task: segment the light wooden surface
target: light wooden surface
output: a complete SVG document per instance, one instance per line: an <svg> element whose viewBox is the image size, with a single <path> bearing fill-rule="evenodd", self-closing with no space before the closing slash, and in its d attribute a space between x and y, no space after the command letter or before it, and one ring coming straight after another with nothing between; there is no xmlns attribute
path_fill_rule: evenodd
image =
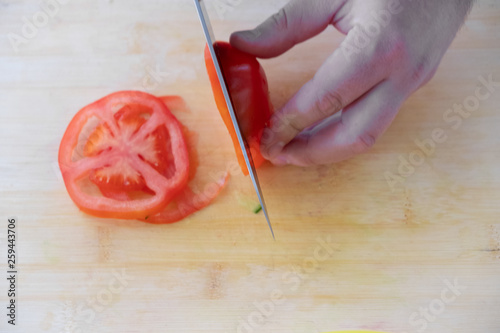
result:
<svg viewBox="0 0 500 333"><path fill-rule="evenodd" d="M1 1L0 7L0 234L5 236L8 216L18 217L19 282L17 328L6 327L6 284L3 258L0 276L0 332L239 332L322 332L343 329L375 329L392 332L500 333L500 152L500 87L455 129L442 119L447 109L471 96L480 84L479 75L500 81L500 4L493 0L480 0L444 60L434 79L407 101L390 129L369 153L327 168L264 168L259 173L277 238L274 243L262 215L254 215L240 203L253 195L250 180L234 172L228 187L212 206L193 217L175 225L153 226L136 222L101 220L80 213L68 196L58 173L56 159L59 141L70 119L81 107L115 90L148 88L153 94L178 94L185 98L192 111L182 119L188 127L200 133L200 175L208 180L235 163L232 146L213 101L202 58L203 36L192 1L70 1L15 53L6 34L21 34L23 15L30 18L40 10L38 1ZM343 37L331 29L277 59L264 61L275 106L279 106L308 79ZM234 29L250 28L280 8L284 1L219 1L237 4L220 17L210 6L216 33L225 40ZM397 173L400 156L407 158L416 148L414 139L429 139L436 128L443 128L448 138L392 192L385 179L385 172ZM162 73L157 86L148 76L156 68ZM281 293L284 297L271 309L268 302ZM331 252L322 251L321 240L331 242ZM0 238L0 253L6 253L6 237ZM449 284L460 284L457 297L449 288ZM431 307L429 320L418 312ZM116 278L123 273L131 278Z"/></svg>

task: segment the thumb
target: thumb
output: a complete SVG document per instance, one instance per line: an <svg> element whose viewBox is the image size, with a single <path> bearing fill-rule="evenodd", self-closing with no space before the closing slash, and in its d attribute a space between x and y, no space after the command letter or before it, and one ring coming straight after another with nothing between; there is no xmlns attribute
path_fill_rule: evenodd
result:
<svg viewBox="0 0 500 333"><path fill-rule="evenodd" d="M230 38L230 43L235 47L243 51L254 55L261 58L269 58L278 56L292 48L293 46L306 40L322 32L329 24L333 22L336 14L344 4L346 0L316 0L312 1L296 0L292 0L284 7L280 11L273 15L253 30L241 31L233 33Z"/></svg>

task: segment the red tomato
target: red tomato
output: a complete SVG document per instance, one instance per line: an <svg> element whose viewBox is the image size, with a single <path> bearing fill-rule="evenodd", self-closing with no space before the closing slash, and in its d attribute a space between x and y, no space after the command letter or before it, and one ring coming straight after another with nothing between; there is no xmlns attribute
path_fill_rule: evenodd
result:
<svg viewBox="0 0 500 333"><path fill-rule="evenodd" d="M242 133L250 149L255 167L259 167L265 160L260 153L260 142L263 130L271 117L272 109L269 96L267 80L263 69L255 57L234 48L227 42L215 42L214 47L224 75ZM211 56L207 45L205 51L205 62L217 106L224 122L231 136L240 166L244 174L248 176L248 171L230 116Z"/></svg>
<svg viewBox="0 0 500 333"><path fill-rule="evenodd" d="M225 186L229 179L229 174L227 171L222 178L215 182L207 184L202 183L195 175L198 164L198 156L196 147L198 140L198 134L189 130L186 126L182 126L189 154L190 164L190 169L189 184L173 198L171 202L160 212L154 215L145 217L142 221L153 224L164 224L176 222L206 207L213 202L220 192ZM179 96L163 96L159 98L164 101L168 108L174 112L188 112L184 101ZM193 191L192 188L204 189L198 192Z"/></svg>
<svg viewBox="0 0 500 333"><path fill-rule="evenodd" d="M59 152L59 164L68 193L77 206L83 211L96 216L129 219L140 219L160 212L187 184L189 173L189 159L181 125L161 100L146 93L135 91L122 91L107 96L85 107L77 113L70 123L61 142Z"/></svg>

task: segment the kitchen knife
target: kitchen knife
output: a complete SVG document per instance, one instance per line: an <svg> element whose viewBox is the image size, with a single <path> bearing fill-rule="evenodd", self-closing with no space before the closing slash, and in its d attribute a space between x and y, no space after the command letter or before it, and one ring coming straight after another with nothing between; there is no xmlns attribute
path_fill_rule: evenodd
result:
<svg viewBox="0 0 500 333"><path fill-rule="evenodd" d="M243 136L234 110L233 105L224 76L214 46L215 39L208 15L204 4L204 0L194 0L199 17L207 42L211 55L223 93L230 115L245 161L251 179L259 200L261 206L274 240L275 237L272 226L268 214L266 206L256 171L248 145Z"/></svg>

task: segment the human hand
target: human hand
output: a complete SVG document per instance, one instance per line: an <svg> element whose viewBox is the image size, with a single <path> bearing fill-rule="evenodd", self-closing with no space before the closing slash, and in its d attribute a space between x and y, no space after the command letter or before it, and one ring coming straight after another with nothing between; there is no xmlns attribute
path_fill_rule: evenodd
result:
<svg viewBox="0 0 500 333"><path fill-rule="evenodd" d="M269 128L264 131L261 149L263 156L278 165L291 164L302 166L334 163L349 158L370 148L389 126L404 101L416 90L432 78L442 58L463 22L474 0L452 0L448 1L426 0L415 1L409 0L292 0L281 10L253 30L232 33L230 41L233 46L261 58L269 58L279 56L294 46L318 34L331 25L346 35L344 41L322 65L312 79L308 82L280 109L272 116ZM329 117L340 111L341 115L335 118Z"/></svg>

